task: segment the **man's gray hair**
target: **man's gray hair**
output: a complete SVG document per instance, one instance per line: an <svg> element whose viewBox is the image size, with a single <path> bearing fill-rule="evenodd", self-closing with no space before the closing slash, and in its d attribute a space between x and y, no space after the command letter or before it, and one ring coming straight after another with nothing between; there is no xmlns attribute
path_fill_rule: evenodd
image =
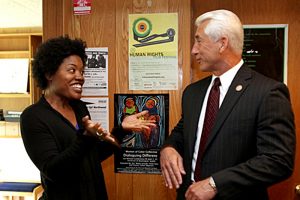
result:
<svg viewBox="0 0 300 200"><path fill-rule="evenodd" d="M229 40L229 44L233 49L237 53L241 54L243 49L244 36L243 27L241 22L239 18L233 12L226 10L216 10L208 12L207 12L201 15L197 18L195 22L196 26L198 26L205 21L209 21L207 25L204 30L205 34L207 34L213 41L217 41L219 39L223 36L227 36Z"/></svg>

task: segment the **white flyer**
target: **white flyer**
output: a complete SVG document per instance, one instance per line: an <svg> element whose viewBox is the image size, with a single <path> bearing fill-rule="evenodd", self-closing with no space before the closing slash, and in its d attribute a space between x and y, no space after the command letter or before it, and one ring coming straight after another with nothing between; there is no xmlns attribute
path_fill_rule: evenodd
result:
<svg viewBox="0 0 300 200"><path fill-rule="evenodd" d="M107 47L99 48L101 47L97 48L86 48L86 52L87 56L88 56L84 74L85 80L85 82L83 86L83 91L82 95L85 96L107 96L108 94L108 49Z"/></svg>

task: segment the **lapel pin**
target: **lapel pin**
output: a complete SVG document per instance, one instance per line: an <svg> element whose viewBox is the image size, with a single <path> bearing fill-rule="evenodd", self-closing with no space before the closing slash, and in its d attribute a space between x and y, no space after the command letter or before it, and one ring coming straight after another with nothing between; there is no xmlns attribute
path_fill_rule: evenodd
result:
<svg viewBox="0 0 300 200"><path fill-rule="evenodd" d="M241 91L243 87L241 86L243 85L238 85L236 86L236 90L237 92Z"/></svg>

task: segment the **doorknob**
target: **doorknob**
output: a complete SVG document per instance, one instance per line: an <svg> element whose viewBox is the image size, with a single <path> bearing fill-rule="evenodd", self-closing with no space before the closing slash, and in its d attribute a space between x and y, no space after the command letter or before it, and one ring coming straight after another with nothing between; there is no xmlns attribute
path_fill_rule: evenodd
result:
<svg viewBox="0 0 300 200"><path fill-rule="evenodd" d="M300 185L297 185L295 188L296 194L300 195Z"/></svg>

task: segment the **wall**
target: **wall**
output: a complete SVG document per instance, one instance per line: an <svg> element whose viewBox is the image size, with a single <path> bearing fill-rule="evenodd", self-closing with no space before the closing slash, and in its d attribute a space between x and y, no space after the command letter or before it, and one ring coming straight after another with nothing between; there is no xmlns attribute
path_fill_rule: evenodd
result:
<svg viewBox="0 0 300 200"><path fill-rule="evenodd" d="M96 0L92 1L92 14L84 16L73 16L72 0L44 0L43 5L43 40L59 35L68 34L72 37L79 37L86 41L89 47L108 47L109 55L109 88L110 110L110 125L113 125L113 93L145 93L145 91L128 91L128 14L139 13L160 13L177 12L179 17L179 42L178 46L179 50L178 54L179 62L179 89L176 91L151 91L148 93L170 93L170 100L169 127L174 127L180 116L180 100L183 89L190 81L190 24L191 15L190 8L190 0L152 0L151 8L147 6L147 0ZM114 174L113 156L103 163L103 168L105 173L109 199L135 200L150 199L175 199L175 191L166 189L161 176L157 175L127 174Z"/></svg>
<svg viewBox="0 0 300 200"><path fill-rule="evenodd" d="M284 1L272 0L267 0L263 1L257 0L248 1L238 0L212 0L208 1L202 0L152 0L152 7L147 7L147 0L96 0L92 1L92 14L85 16L73 16L72 11L72 0L43 0L43 29L44 39L64 34L68 34L73 37L79 37L87 41L88 47L109 47L109 98L112 103L114 93L145 93L145 91L129 91L128 88L128 14L137 13L178 12L179 16L179 81L179 91L151 91L151 93L164 93L168 92L170 95L170 120L169 125L170 129L175 125L180 116L181 93L187 84L200 78L208 74L199 72L197 66L191 58L190 53L194 30L193 22L196 17L205 11L222 8L229 9L237 13L245 24L289 24L288 78L287 82L291 92L291 96L296 118L296 124L300 124L300 110L299 93L297 89L300 79L296 77L300 70L297 66L299 62L298 49L300 45L300 38L299 34L300 30L299 16L300 4L299 0L288 0ZM110 199L132 200L161 199L175 199L175 191L166 189L163 184L162 178L158 175L148 175L114 174L113 169L113 156L103 164L106 177L106 181ZM271 199L292 199L295 181L300 181L299 172L295 172L292 178L282 184L275 186L271 189ZM113 104L110 104L110 124L113 124ZM299 162L299 158L295 161ZM295 166L299 169L299 165Z"/></svg>

